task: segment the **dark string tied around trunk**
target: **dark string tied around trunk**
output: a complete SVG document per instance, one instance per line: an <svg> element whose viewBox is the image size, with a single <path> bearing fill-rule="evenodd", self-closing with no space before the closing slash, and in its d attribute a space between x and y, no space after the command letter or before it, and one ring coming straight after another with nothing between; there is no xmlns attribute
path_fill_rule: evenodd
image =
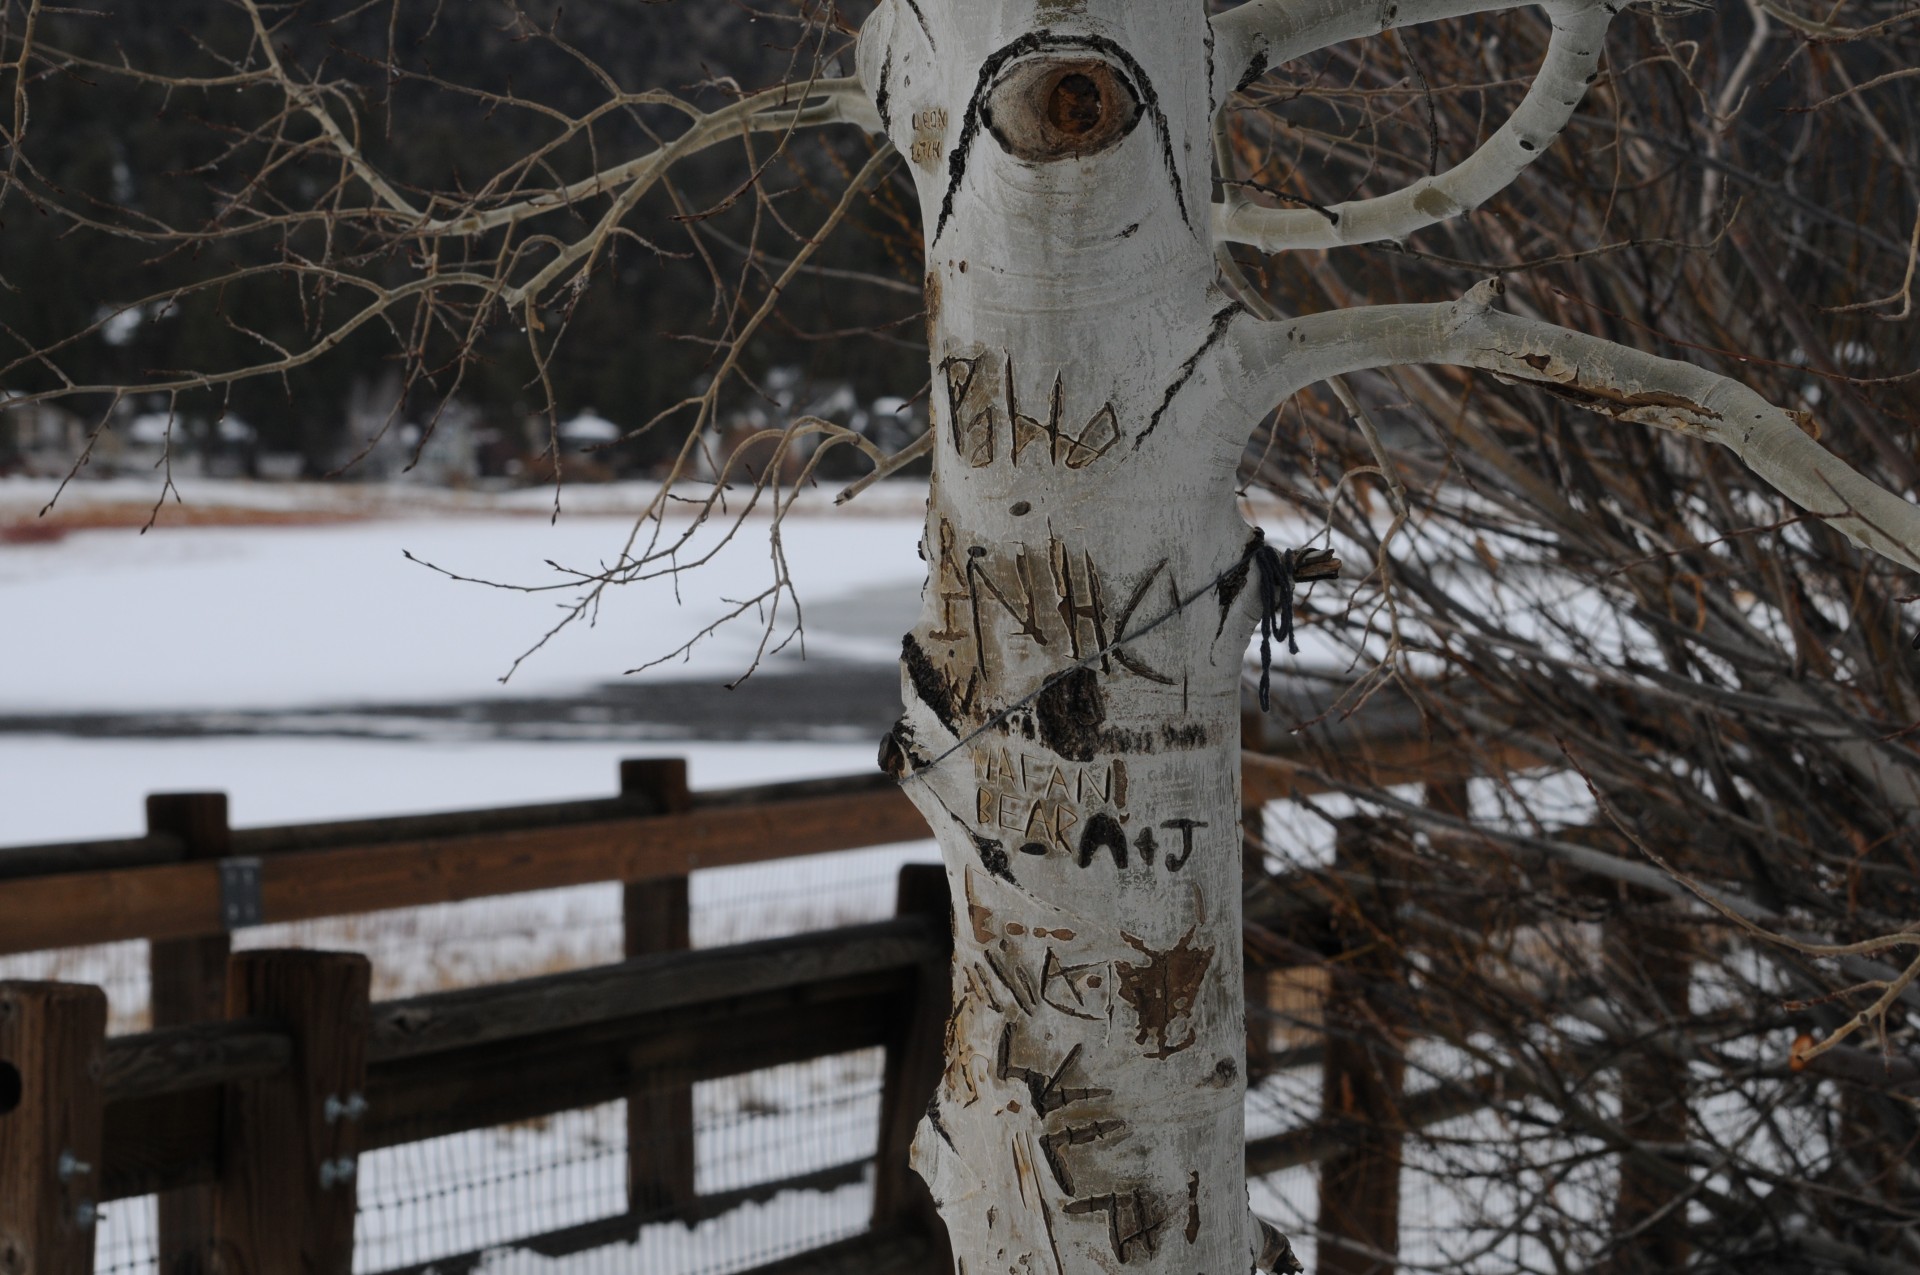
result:
<svg viewBox="0 0 1920 1275"><path fill-rule="evenodd" d="M1258 687L1259 702L1262 712L1270 711L1270 680L1273 638L1277 635L1287 643L1289 654L1298 655L1294 618L1296 550L1275 551L1261 532L1250 552L1260 577L1261 625L1261 672Z"/></svg>

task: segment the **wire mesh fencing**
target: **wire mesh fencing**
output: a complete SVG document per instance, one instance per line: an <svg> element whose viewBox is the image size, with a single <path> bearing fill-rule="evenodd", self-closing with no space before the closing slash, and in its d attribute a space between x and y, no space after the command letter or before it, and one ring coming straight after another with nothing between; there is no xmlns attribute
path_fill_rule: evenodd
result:
<svg viewBox="0 0 1920 1275"><path fill-rule="evenodd" d="M692 1085L695 1189L713 1216L688 1217L635 1203L628 1166L646 1129L630 1130L625 1101L378 1150L359 1157L355 1272L657 1272L661 1275L727 1275L859 1234L866 1228L873 1204L872 1158L878 1140L884 1050L866 1049ZM620 886L599 885L249 929L234 935L235 949L298 947L365 953L372 961L376 1001L587 968L621 960L625 940ZM689 931L694 947L713 947L879 920L893 915L899 868L937 857L930 842L699 871L689 881ZM95 982L108 992L114 1033L147 1029L151 991L145 943L125 943L3 958L0 977ZM162 1275L157 1198L149 1196L109 1203L96 1237L98 1275Z"/></svg>

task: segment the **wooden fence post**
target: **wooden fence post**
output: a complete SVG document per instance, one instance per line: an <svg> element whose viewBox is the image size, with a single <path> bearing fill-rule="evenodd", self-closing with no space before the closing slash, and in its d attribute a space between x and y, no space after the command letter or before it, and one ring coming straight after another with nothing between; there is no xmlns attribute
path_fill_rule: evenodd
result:
<svg viewBox="0 0 1920 1275"><path fill-rule="evenodd" d="M923 965L911 1006L903 1006L890 1031L882 1095L872 1224L875 1230L902 1228L923 1233L935 1246L929 1270L952 1269L946 1231L925 1185L908 1163L914 1134L931 1101L945 1066L945 1033L951 1010L951 899L944 867L939 864L909 864L901 868L897 889L896 914L926 916L942 940L942 957Z"/></svg>
<svg viewBox="0 0 1920 1275"><path fill-rule="evenodd" d="M1665 1024L1684 1022L1688 1016L1692 963L1692 933L1671 910L1642 896L1629 903L1626 911L1607 920L1603 932L1603 962L1608 984L1637 1017L1658 1033ZM1620 1244L1600 1268L1606 1275L1651 1275L1684 1269L1689 1249L1684 1203L1669 1209L1676 1192L1670 1180L1642 1161L1622 1157L1612 1222L1613 1234L1634 1236ZM1683 1145L1689 1136L1688 1065L1683 1057L1651 1040L1629 1048L1620 1071L1621 1126L1636 1141L1660 1145Z"/></svg>
<svg viewBox="0 0 1920 1275"><path fill-rule="evenodd" d="M1323 1069L1322 1121L1343 1130L1343 1150L1321 1163L1319 1192L1319 1275L1390 1275L1396 1268L1403 1140L1402 1107L1406 1061L1389 999L1379 993L1397 977L1397 955L1372 925L1392 915L1394 892L1383 879L1395 872L1370 819L1343 820L1336 839L1335 872L1347 885L1354 908L1335 908L1331 926L1339 946L1325 1008L1326 1039Z"/></svg>
<svg viewBox="0 0 1920 1275"><path fill-rule="evenodd" d="M106 995L97 987L43 982L0 982L0 1275L90 1275L93 1271L102 1143L102 1097L99 1085L107 1017Z"/></svg>
<svg viewBox="0 0 1920 1275"><path fill-rule="evenodd" d="M696 1156L692 1084L650 1074L627 1099L629 1210L635 1216L652 1218L680 1213L695 1204ZM623 892L624 951L627 959L690 948L689 879L685 874L626 883ZM649 798L658 814L681 814L692 808L686 761L675 759L624 759L619 766L622 796Z"/></svg>
<svg viewBox="0 0 1920 1275"><path fill-rule="evenodd" d="M225 1014L227 965L231 950L230 936L223 932L199 937L150 941L149 950L151 1023L154 1028L185 1026L219 1019ZM211 1267L213 1189L201 1186L160 1193L158 1200L158 1265L161 1275L207 1275ZM216 792L151 794L146 799L147 833L173 836L183 843L187 860L221 859L228 855L231 843L227 795ZM220 1096L214 1091L179 1096L197 1108L197 1120L213 1126L220 1117Z"/></svg>
<svg viewBox="0 0 1920 1275"><path fill-rule="evenodd" d="M293 1037L293 1061L288 1071L272 1077L235 1083L225 1089L222 1172L214 1194L215 1259L221 1269L239 1275L299 1272L303 1275L350 1275L353 1259L357 1172L369 1026L370 964L364 955L302 950L261 950L234 955L229 970L229 1017L266 1019L283 1025Z"/></svg>

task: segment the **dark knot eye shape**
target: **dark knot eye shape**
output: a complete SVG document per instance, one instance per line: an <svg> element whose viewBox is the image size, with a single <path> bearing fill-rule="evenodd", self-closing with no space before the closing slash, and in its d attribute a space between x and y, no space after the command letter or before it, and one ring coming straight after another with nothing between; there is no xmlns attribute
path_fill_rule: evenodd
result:
<svg viewBox="0 0 1920 1275"><path fill-rule="evenodd" d="M1040 58L1023 61L1008 69L989 91L984 110L986 124L1003 149L1021 159L1039 163L1091 156L1114 147L1134 129L1142 111L1139 97L1124 75L1103 59Z"/></svg>

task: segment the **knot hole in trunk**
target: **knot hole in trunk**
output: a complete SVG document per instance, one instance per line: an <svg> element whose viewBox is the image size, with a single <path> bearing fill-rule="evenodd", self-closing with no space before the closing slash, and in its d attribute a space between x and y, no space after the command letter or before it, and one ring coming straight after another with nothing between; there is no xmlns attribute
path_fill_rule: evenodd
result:
<svg viewBox="0 0 1920 1275"><path fill-rule="evenodd" d="M990 91L984 113L990 131L1003 148L1020 159L1040 163L1093 155L1114 147L1135 128L1141 113L1140 97L1125 75L1110 63L1098 58L1048 58L1027 59L1010 66Z"/></svg>

